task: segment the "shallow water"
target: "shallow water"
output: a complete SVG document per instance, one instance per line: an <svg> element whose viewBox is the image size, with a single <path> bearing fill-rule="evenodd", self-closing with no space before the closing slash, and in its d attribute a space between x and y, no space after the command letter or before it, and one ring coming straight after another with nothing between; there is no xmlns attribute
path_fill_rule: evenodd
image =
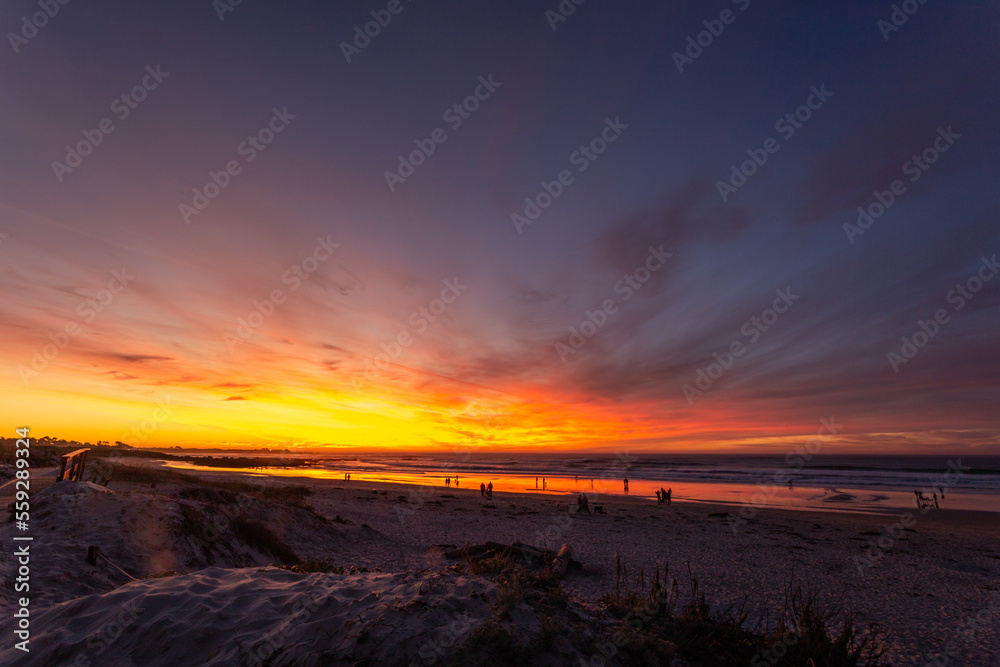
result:
<svg viewBox="0 0 1000 667"><path fill-rule="evenodd" d="M507 473L491 465L488 470L467 472L455 467L433 467L421 464L419 472L411 465L393 466L383 462L376 466L361 459L330 461L308 467L278 468L217 468L173 461L165 464L173 468L208 471L228 471L251 475L313 478L344 481L344 473L351 473L351 484L363 485L367 482L389 482L437 487L441 489L477 490L481 484L493 483L494 491L549 494L568 494L587 493L591 504L599 504L602 496L614 497L626 495L621 472L592 478L585 476L540 476ZM797 484L793 479L791 486L775 482L785 480L779 469L755 483L695 481L664 476L652 479L635 477L636 470L629 470L629 496L654 499L657 488L672 489L672 499L681 501L814 510L887 513L907 509L917 511L917 501L913 489L891 488L882 480L873 488ZM935 488L921 487L929 499L940 485L946 492L938 497L939 508L1000 512L1000 492L983 489L952 489L944 479L932 479Z"/></svg>

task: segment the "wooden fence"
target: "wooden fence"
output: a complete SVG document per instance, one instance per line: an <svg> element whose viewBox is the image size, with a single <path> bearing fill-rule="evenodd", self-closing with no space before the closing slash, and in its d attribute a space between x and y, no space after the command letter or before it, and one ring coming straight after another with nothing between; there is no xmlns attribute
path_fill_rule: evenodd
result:
<svg viewBox="0 0 1000 667"><path fill-rule="evenodd" d="M88 449L80 449L61 456L61 468L57 481L61 481L65 480L72 481L82 481L86 465Z"/></svg>

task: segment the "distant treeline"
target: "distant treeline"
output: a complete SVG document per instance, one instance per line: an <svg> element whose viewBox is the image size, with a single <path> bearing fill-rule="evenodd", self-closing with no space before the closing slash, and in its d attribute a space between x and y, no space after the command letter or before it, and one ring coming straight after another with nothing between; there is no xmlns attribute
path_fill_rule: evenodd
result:
<svg viewBox="0 0 1000 667"><path fill-rule="evenodd" d="M57 466L62 455L74 450L84 448L90 449L89 456L106 457L123 457L178 461L213 467L240 468L269 467L298 467L311 465L316 462L295 457L265 456L260 457L246 456L198 456L174 454L134 448L122 442L118 442L112 445L105 441L99 441L97 445L85 442L44 437L30 440L30 462L32 467ZM17 438L0 438L0 463L13 463Z"/></svg>
<svg viewBox="0 0 1000 667"><path fill-rule="evenodd" d="M174 455L169 458L200 465L214 467L239 468L268 467L298 467L309 466L316 463L316 459L309 460L290 457L240 457L178 456ZM156 458L161 458L157 454Z"/></svg>

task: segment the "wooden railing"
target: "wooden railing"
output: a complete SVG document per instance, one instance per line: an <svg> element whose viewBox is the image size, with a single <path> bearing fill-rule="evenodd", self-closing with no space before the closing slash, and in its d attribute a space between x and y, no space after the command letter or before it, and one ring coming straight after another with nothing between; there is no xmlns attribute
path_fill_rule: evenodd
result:
<svg viewBox="0 0 1000 667"><path fill-rule="evenodd" d="M61 456L61 469L57 481L63 481L64 479L70 481L82 481L89 449L80 449Z"/></svg>

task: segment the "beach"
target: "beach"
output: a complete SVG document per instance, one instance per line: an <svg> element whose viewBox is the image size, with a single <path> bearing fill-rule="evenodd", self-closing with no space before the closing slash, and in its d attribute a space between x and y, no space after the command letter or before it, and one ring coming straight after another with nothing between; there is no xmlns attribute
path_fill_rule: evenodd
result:
<svg viewBox="0 0 1000 667"><path fill-rule="evenodd" d="M993 665L1000 645L995 629L1000 585L1000 514L946 509L882 514L756 508L750 518L737 517L733 506L678 502L660 506L650 497L604 496L590 503L603 514L576 513L576 495L541 495L494 490L492 499L483 497L478 488L431 487L355 480L349 482L290 476L251 478L242 473L218 472L200 475L210 481L250 480L261 488L308 487L307 504L315 511L235 494L219 499L181 483L110 482L108 490L89 483L60 483L36 495L37 524L43 527L33 545L33 647L47 647L68 664L94 643L94 632L128 609L128 601L156 599L156 614L139 613L104 650L126 665L142 642L143 628L157 628L164 646L199 627L217 627L222 635L208 633L192 648L202 661L148 664L245 664L231 634L222 633L234 613L244 618L233 627L257 628L246 639L281 627L306 648L323 632L332 633L350 614L385 616L376 601L389 598L399 629L388 634L385 664L433 664L419 653L441 628L456 623L464 636L488 618L497 592L490 578L467 571L464 561L445 554L468 545L520 543L557 550L566 543L582 569L571 569L561 583L575 613L584 614L618 587L648 586L656 571L677 579L682 597L688 594L692 577L713 608L744 604L751 622L774 616L791 582L841 600L860 628L874 622L885 630L887 654L893 665L923 665L945 650L957 652L948 664ZM299 559L329 559L344 572L303 575L265 566L280 560L273 554L231 538L236 528L205 513L220 503L234 503L272 528ZM326 587L337 592L339 602L292 630L290 601ZM215 526L185 540L170 526L193 519ZM89 565L84 559L89 545L97 545L123 573L106 564ZM419 621L399 609L420 603L434 608L433 615ZM266 610L259 605L241 607L231 595L275 600ZM5 663L32 664L8 647L0 655ZM437 647L434 660L446 664L451 651ZM13 601L4 596L4 616L9 619ZM12 571L11 555L3 554L4 572ZM230 656L217 663L207 661L213 654ZM167 571L172 575L130 582Z"/></svg>

